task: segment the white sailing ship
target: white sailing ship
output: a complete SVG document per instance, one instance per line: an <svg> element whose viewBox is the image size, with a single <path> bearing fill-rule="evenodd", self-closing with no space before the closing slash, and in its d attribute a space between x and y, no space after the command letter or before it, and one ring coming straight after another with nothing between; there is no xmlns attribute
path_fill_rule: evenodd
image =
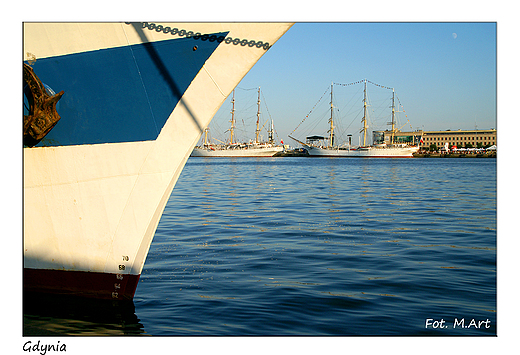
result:
<svg viewBox="0 0 520 355"><path fill-rule="evenodd" d="M383 132L379 131L380 134L377 141L374 140L373 145L367 145L368 120L367 101L367 81L365 78L364 82L363 105L363 117L362 119L363 127L360 132L363 134L363 144L358 146L351 146L351 135L349 135L349 141L341 145L334 145L335 135L335 126L333 116L333 84L331 84L330 118L329 121L330 125L328 137L316 136L307 137L307 142L303 142L289 135L289 137L301 144L308 151L309 156L318 157L372 157L385 158L389 157L398 158L408 158L413 157L413 154L419 150L419 146L413 144L396 142L395 135L398 131L396 128L395 109L395 92L392 87L392 112L391 129L388 143L385 141ZM329 144L318 144L327 140Z"/></svg>
<svg viewBox="0 0 520 355"><path fill-rule="evenodd" d="M271 119L271 125L268 134L268 142L260 142L259 134L261 130L260 125L260 88L258 88L258 94L257 107L258 105L255 136L255 141L246 143L235 142L235 130L236 126L235 113L235 90L233 90L232 102L230 135L229 143L211 144L208 139L208 135L209 127L204 130L204 138L202 146L195 147L191 154L192 157L271 157L284 150L282 146L277 146L274 141L274 123Z"/></svg>

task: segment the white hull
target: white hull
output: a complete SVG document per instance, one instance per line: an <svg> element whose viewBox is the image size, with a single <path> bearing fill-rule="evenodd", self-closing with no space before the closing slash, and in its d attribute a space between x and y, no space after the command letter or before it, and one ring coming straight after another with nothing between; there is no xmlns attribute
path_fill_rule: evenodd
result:
<svg viewBox="0 0 520 355"><path fill-rule="evenodd" d="M170 114L155 140L131 142L24 148L24 269L73 271L115 274L119 283L127 275L140 275L151 243L164 208L185 163L205 128L226 98L255 63L267 51L255 47L221 43L206 61L184 92L181 99ZM155 30L139 32L130 26L118 23L84 24L62 23L29 23L24 25L24 48L25 60L39 59L129 45L146 41L153 42L173 38ZM188 23L184 24L161 24L173 28L185 28L202 33L228 32L227 36L234 38L255 39L272 44L291 26L286 24ZM108 297L121 298L117 287ZM166 57L163 63L170 64Z"/></svg>
<svg viewBox="0 0 520 355"><path fill-rule="evenodd" d="M417 152L420 149L417 147L390 147L380 148L372 147L357 149L343 149L323 148L308 146L305 147L311 157L351 157L394 158L409 158L413 157L413 153Z"/></svg>
<svg viewBox="0 0 520 355"><path fill-rule="evenodd" d="M191 156L194 157L272 157L277 153L283 151L283 147L270 146L272 147L247 148L225 149L205 148L201 148L197 147L192 151Z"/></svg>

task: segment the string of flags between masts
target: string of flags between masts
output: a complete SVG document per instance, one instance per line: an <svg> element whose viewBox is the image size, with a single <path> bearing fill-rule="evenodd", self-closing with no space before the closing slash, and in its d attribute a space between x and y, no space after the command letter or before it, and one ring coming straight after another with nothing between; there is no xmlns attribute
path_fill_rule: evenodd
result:
<svg viewBox="0 0 520 355"><path fill-rule="evenodd" d="M196 146L191 155L192 156L203 156L207 157L212 156L233 156L233 157L271 156L284 150L283 146L283 139L281 142L282 145L277 145L274 137L275 133L274 126L274 119L266 120L262 126L260 126L261 110L261 88L258 86L257 97L256 126L254 140L251 140L247 143L243 143L237 141L235 132L236 128L235 89L232 93L231 106L232 104L230 123L230 128L224 132L229 132L229 140L227 143L219 140L219 144L211 143L208 137L209 127L204 130L203 146ZM260 133L265 127L268 122L270 123L268 130L268 140L264 142L261 141Z"/></svg>
<svg viewBox="0 0 520 355"><path fill-rule="evenodd" d="M396 100L401 104L395 93L394 88L378 84L365 79L347 84L341 84L332 82L330 88L330 116L328 120L328 127L327 136L313 135L307 137L305 143L292 136L295 132L309 116L323 98L325 94L319 99L317 104L313 108L293 131L289 136L291 138L304 146L311 156L354 156L409 157L419 149L415 137L412 142L407 142L397 141L396 137L398 131L396 119L396 110L395 106ZM348 135L348 141L340 146L336 140L336 121L334 118L334 86L351 86L363 83L363 115L361 120L362 126L359 132L362 134L362 142L356 147L352 146L351 134ZM391 103L391 122L387 123L391 126L391 131L373 131L372 145L368 144L367 134L369 130L369 119L367 87L368 83L384 89L392 90ZM319 143L322 141L327 144Z"/></svg>

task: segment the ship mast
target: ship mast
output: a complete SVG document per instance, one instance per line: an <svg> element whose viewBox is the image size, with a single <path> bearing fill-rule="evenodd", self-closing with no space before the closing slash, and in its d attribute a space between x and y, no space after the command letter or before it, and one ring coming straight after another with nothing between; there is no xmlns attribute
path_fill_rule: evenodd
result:
<svg viewBox="0 0 520 355"><path fill-rule="evenodd" d="M209 127L208 127L204 129L204 141L203 146L205 147L209 145L208 142L208 135Z"/></svg>
<svg viewBox="0 0 520 355"><path fill-rule="evenodd" d="M329 121L330 125L330 132L329 145L332 149L333 145L333 136L334 138L333 132L334 128L333 121L333 83L331 83L331 102L330 100L331 113Z"/></svg>
<svg viewBox="0 0 520 355"><path fill-rule="evenodd" d="M362 130L364 134L363 137L363 146L366 146L366 135L368 127L367 122L367 102L366 93L367 81L365 78L364 83L364 97L363 101L364 105L364 115L362 120L363 122L363 128Z"/></svg>
<svg viewBox="0 0 520 355"><path fill-rule="evenodd" d="M395 99L394 101L395 91L393 87L392 89L392 119L391 124L392 128L391 143L392 144L394 144L395 128Z"/></svg>
<svg viewBox="0 0 520 355"><path fill-rule="evenodd" d="M274 120L271 120L271 127L269 131L268 132L268 141L270 144L274 144Z"/></svg>
<svg viewBox="0 0 520 355"><path fill-rule="evenodd" d="M233 144L234 133L235 123L235 90L233 90L232 103L231 119L230 138L230 144Z"/></svg>
<svg viewBox="0 0 520 355"><path fill-rule="evenodd" d="M259 144L259 134L260 130L259 126L260 116L260 86L258 89L258 99L257 103L258 107L257 114L256 128L255 135L255 143L258 144Z"/></svg>

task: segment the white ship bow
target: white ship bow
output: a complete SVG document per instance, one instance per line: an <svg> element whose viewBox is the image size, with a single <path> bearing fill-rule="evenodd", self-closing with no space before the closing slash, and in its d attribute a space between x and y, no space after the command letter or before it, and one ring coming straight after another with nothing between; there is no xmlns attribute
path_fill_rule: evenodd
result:
<svg viewBox="0 0 520 355"><path fill-rule="evenodd" d="M105 108L73 106L86 95L73 97L76 88L81 94L82 88L69 83L74 77L62 79L68 86L58 104L57 112L62 116L49 135L36 146L24 148L24 287L31 291L69 293L102 298L132 298L156 229L165 206L185 163L204 129L225 99L249 70L266 51L263 47L272 45L291 26L287 24L255 23L251 24L231 23L141 24L105 23L101 24L43 23L25 23L24 28L24 58L45 85L51 82L52 90L62 90L60 82L50 75L54 57L63 62L62 73L67 74L66 64L72 55L76 60L83 60L82 54L87 53L101 61L90 66L91 73L81 77L86 86L95 84L88 81L88 76L94 76L101 65L114 65L114 70L128 70L140 80L129 83L136 91L129 91L128 104L144 111L147 117L123 111L127 102L115 101L106 95L90 98ZM169 112L154 101L152 75L148 76L148 69L159 77L161 85L180 95ZM183 58L200 53L208 56L200 68L194 68L194 79L176 78L173 66L192 65ZM125 75L120 75L121 83L112 90L125 90ZM126 61L112 56L122 53L129 56ZM171 57L161 56L161 51L170 51ZM128 122L143 122L142 128ZM98 86L106 85L100 76ZM96 94L96 86L87 88ZM185 36L178 36L181 29ZM134 92L142 95L131 97Z"/></svg>

